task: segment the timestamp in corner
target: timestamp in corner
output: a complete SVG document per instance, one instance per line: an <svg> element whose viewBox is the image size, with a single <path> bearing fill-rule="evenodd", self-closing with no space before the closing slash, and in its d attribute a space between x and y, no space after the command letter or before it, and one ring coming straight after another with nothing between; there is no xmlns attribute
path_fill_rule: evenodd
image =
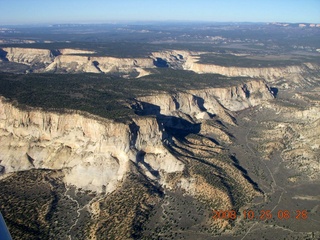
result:
<svg viewBox="0 0 320 240"><path fill-rule="evenodd" d="M273 219L285 220L292 219L300 220L304 220L308 219L308 211L306 210L298 210L290 211L285 209L283 210L278 210L273 212L270 210L261 210L258 212L253 211L253 210L248 209L246 210L241 211L243 212L238 212L234 210L213 210L213 213L212 218L216 220L220 219L229 220L235 220L239 217L242 217L243 219L252 220L261 220L261 221Z"/></svg>

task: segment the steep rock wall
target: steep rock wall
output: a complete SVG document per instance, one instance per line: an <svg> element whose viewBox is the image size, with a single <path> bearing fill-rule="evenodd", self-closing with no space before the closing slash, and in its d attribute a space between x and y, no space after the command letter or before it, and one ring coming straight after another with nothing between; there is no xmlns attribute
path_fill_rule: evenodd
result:
<svg viewBox="0 0 320 240"><path fill-rule="evenodd" d="M211 64L203 64L195 62L189 60L185 65L185 69L193 71L197 73L212 73L219 74L231 77L245 76L255 78L262 78L266 80L271 81L278 79L287 78L296 78L292 80L297 80L302 78L302 74L310 70L314 70L316 68L320 69L318 66L310 64L311 63L301 65L281 67L263 67L259 68L255 67L235 67L229 66L231 67L222 66ZM313 65L311 69L307 66Z"/></svg>
<svg viewBox="0 0 320 240"><path fill-rule="evenodd" d="M152 68L154 67L153 60L150 58L125 58L103 57L94 57L93 56L92 61L96 63L99 70L105 73L112 72L122 72L129 73L135 71L139 73L139 77L146 76L144 75L149 75L149 71L143 70L146 68Z"/></svg>
<svg viewBox="0 0 320 240"><path fill-rule="evenodd" d="M1 165L5 167L6 173L34 168L57 169L63 169L65 173L65 180L67 184L71 184L86 189L100 191L104 188L108 192L114 190L128 170L128 162L133 160L150 178L162 181L163 174L175 172L183 170L185 165L168 152L163 143L171 140L177 132L165 132L169 128L175 128L178 133L186 130L194 133L201 131L199 123L204 118L209 118L213 115L217 115L224 121L232 124L232 111L241 110L249 106L254 106L273 97L268 88L263 81L251 81L231 87L207 89L176 93L175 95L163 94L144 97L138 100L144 111L149 107L154 114L162 117L136 117L131 124L119 123L89 115L85 116L76 112L62 113L49 112L38 109L20 110L2 97L0 101L0 155Z"/></svg>
<svg viewBox="0 0 320 240"><path fill-rule="evenodd" d="M120 123L71 110L66 113L50 112L33 108L21 110L1 96L0 101L0 166L4 168L4 174L35 168L46 169L61 169L64 173L64 183L81 188L101 192L111 192L117 188L130 170L130 163L133 162L139 171L162 186L171 185L183 179L182 174L186 164L200 164L192 161L192 152L210 158L212 153L221 153L223 149L204 137L196 134L208 132L214 134L218 140L230 142L228 135L221 127L207 124L202 128L202 123L216 115L223 121L233 124L232 111L237 111L273 98L269 89L262 80L254 80L240 83L235 86L179 92L173 95L163 94L148 96L137 99L137 104L144 115L152 114L156 116L137 116L129 123ZM212 158L212 170L216 166L225 168L229 175L246 185L243 191L248 191L252 195L254 191L251 185L234 166ZM201 196L202 192L195 191L196 185L187 187L182 184L186 191ZM231 204L232 197L226 189L224 198L230 197ZM200 172L190 177L200 178ZM189 137L188 141L184 142L180 140ZM174 182L170 176L175 176ZM191 136L198 136L194 140Z"/></svg>
<svg viewBox="0 0 320 240"><path fill-rule="evenodd" d="M249 107L256 106L262 102L268 100L275 98L269 88L264 81L260 80L253 80L245 83L236 85L237 86L214 88L203 91L190 91L194 94L198 96L203 99L211 99L215 98L225 109L232 111L239 111ZM215 109L218 104L211 104L214 102L206 101L203 106L208 109Z"/></svg>
<svg viewBox="0 0 320 240"><path fill-rule="evenodd" d="M87 50L76 49L67 48L63 49L59 49L59 53L63 55L78 54L93 54L97 52L93 51Z"/></svg>
<svg viewBox="0 0 320 240"><path fill-rule="evenodd" d="M315 72L319 72L320 68L320 65L315 63L309 63L307 62L300 65L294 65L282 67L246 67L224 66L217 65L213 64L209 64L199 63L200 55L205 52L200 52L178 51L173 50L171 51L165 51L153 53L152 57L162 59L168 63L168 66L179 66L175 68L181 68L185 70L190 70L200 74L208 73L224 75L230 77L237 77L241 76L255 78L261 78L271 82L281 79L286 79L300 86L300 81L305 81L304 75L309 73Z"/></svg>
<svg viewBox="0 0 320 240"><path fill-rule="evenodd" d="M183 164L168 153L161 143L161 133L155 120L151 118L141 119L136 119L135 130L128 125L94 117L86 117L78 113L72 113L61 114L33 109L34 110L21 110L15 107L3 98L0 99L0 155L1 165L5 167L6 173L34 168L61 169L65 170L65 182L81 188L97 191L104 189L108 192L112 191L116 188L118 181L121 181L128 170L128 162L133 161L146 166L151 166L154 171L174 172L183 170ZM138 158L142 151L145 155L143 159ZM149 174L150 168L145 170Z"/></svg>
<svg viewBox="0 0 320 240"><path fill-rule="evenodd" d="M94 57L93 56L92 61L96 61L99 63L99 67L102 71L107 72L111 71L113 67L121 69L121 68L126 69L132 68L133 67L150 68L154 67L153 62L153 60L149 58L125 58L105 57Z"/></svg>
<svg viewBox="0 0 320 240"><path fill-rule="evenodd" d="M235 86L220 88L212 88L197 90L190 90L186 92L180 92L174 95L164 94L155 95L138 98L140 102L149 104L142 104L140 107L151 114L157 114L157 113L170 116L176 116L178 111L190 116L193 120L204 119L208 118L209 116L218 115L226 122L232 124L231 113L230 111L239 111L249 107L258 105L262 102L268 100L273 99L274 97L268 86L261 80L252 80L245 83L241 83Z"/></svg>
<svg viewBox="0 0 320 240"><path fill-rule="evenodd" d="M152 59L144 58L131 59L127 58L101 57L92 57L72 55L60 55L54 59L54 62L49 65L44 71L72 72L84 72L99 73L120 72L129 73L135 71L139 73L139 77L149 74L147 71L143 70L143 68L150 68L154 66Z"/></svg>
<svg viewBox="0 0 320 240"><path fill-rule="evenodd" d="M6 52L7 52L6 58L10 61L30 65L30 64L41 63L48 64L52 62L54 58L50 50L44 49L25 48L21 48L10 47L2 49Z"/></svg>
<svg viewBox="0 0 320 240"><path fill-rule="evenodd" d="M207 64L199 63L199 57L205 52L194 52L178 50L173 50L154 52L148 57L144 58L119 58L103 56L97 57L84 56L83 54L93 54L93 51L77 49L60 49L55 51L51 51L46 49L22 48L3 48L3 51L7 53L5 57L10 61L29 65L40 64L44 64L44 67L36 70L38 72L44 72L48 71L78 73L79 72L102 73L122 73L126 74L137 73L139 77L151 74L147 68L163 67L167 67L175 69L181 69L193 71L200 74L205 73L219 74L231 77L237 77L241 76L255 78L262 78L269 82L275 82L283 79L298 86L312 85L314 72L319 78L320 65L315 63L307 63L296 65L281 67L243 67L223 66L212 64ZM285 82L283 87L289 87ZM305 76L310 76L307 80Z"/></svg>
<svg viewBox="0 0 320 240"><path fill-rule="evenodd" d="M45 69L45 71L49 71L68 72L83 72L96 73L100 73L99 69L94 65L93 61L90 60L90 57L85 56L67 55L61 55L57 57L56 57L52 63Z"/></svg>

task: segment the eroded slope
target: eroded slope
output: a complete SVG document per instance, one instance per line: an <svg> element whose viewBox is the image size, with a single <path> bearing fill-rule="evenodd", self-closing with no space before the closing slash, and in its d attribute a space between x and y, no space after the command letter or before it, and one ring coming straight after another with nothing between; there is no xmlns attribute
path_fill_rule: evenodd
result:
<svg viewBox="0 0 320 240"><path fill-rule="evenodd" d="M310 61L306 60L294 61L289 65L257 66L253 67L241 66L226 66L221 64L201 62L201 58L209 54L219 59L219 56L209 52L195 52L180 50L171 50L154 52L149 56L142 58L120 58L105 56L94 56L95 52L84 49L60 49L52 50L46 49L24 48L12 47L10 48L3 48L1 56L2 61L6 61L29 65L31 68L27 71L43 72L66 73L104 73L120 75L127 78L134 77L142 77L153 73L150 69L159 68L167 68L193 71L200 74L207 73L219 74L230 77L240 77L262 78L273 84L280 80L283 81L281 85L285 88L296 86L310 86L315 83L319 70L319 65L316 60ZM245 60L253 63L258 60L252 59L241 58L237 61Z"/></svg>
<svg viewBox="0 0 320 240"><path fill-rule="evenodd" d="M195 90L187 92L140 97L130 102L138 116L133 117L131 121L123 123L101 118L96 116L68 110L63 113L53 112L32 108L19 108L4 98L1 98L1 160L3 184L10 184L5 180L10 176L14 180L16 172L23 171L27 174L31 169L38 169L39 173L45 169L52 171L59 171L59 182L66 191L59 197L67 199L75 206L76 212L72 218L74 223L70 229L63 228L56 230L50 228L45 230L50 237L53 232L58 231L60 235L67 234L78 237L79 231L75 230L84 219L88 219L88 226L91 238L105 236L117 238L113 233L120 231L130 239L141 233L139 229L149 217L150 212L161 199L165 191L182 191L192 198L197 198L205 208L237 209L263 193L259 188L234 161L218 141L230 140L230 135L224 124L236 124L231 111L243 109L274 98L270 90L263 81L254 80L226 88ZM85 190L94 194L89 203L81 205L76 196L72 197L68 192L70 188ZM215 229L223 229L231 225L228 221L215 222L209 219L203 223L208 227L208 234ZM130 203L132 192L139 193L135 207ZM114 208L111 202L119 198L122 199L123 203ZM44 225L53 226L50 217ZM215 132L216 138L211 137L208 132ZM113 224L115 217L121 225ZM48 202L52 201L52 195L48 195ZM52 194L58 194L53 186ZM54 209L52 214L61 214ZM41 215L50 214L44 210ZM12 220L13 227L18 223ZM134 182L130 176L136 176ZM139 212L141 218L136 219ZM111 209L114 213L110 214Z"/></svg>

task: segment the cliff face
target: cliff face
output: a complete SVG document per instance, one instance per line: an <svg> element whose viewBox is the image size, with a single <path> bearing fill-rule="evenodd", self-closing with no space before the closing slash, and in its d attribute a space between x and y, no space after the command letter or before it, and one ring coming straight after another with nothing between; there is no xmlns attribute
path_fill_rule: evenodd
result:
<svg viewBox="0 0 320 240"><path fill-rule="evenodd" d="M153 60L149 58L125 58L103 57L93 57L92 61L97 63L99 70L105 73L112 72L122 72L129 73L135 71L139 73L139 77L150 74L148 72L143 69L146 68L152 68L154 67Z"/></svg>
<svg viewBox="0 0 320 240"><path fill-rule="evenodd" d="M251 81L234 87L198 90L178 93L174 95L165 94L148 96L137 99L136 108L143 116L152 114L157 116L139 117L134 118L130 124L120 123L90 115L84 115L76 112L62 113L47 112L39 109L23 110L17 108L2 97L0 101L0 130L1 148L0 155L1 163L7 173L35 168L56 169L62 169L65 173L65 182L81 188L97 191L104 189L108 192L113 191L128 171L128 165L130 161L134 162L146 176L157 181L163 182L164 176L169 173L180 172L184 169L184 164L175 157L167 150L166 145L173 143L176 137L182 133L195 133L216 130L220 138L228 141L228 137L221 130L204 125L205 129L201 130L201 122L216 115L225 122L233 123L231 111L241 110L247 107L256 105L263 101L274 98L267 87L262 81Z"/></svg>
<svg viewBox="0 0 320 240"><path fill-rule="evenodd" d="M63 55L74 54L94 54L95 52L96 51L91 51L87 50L75 49L67 48L65 49L59 49L59 53Z"/></svg>
<svg viewBox="0 0 320 240"><path fill-rule="evenodd" d="M319 66L309 63L298 66L298 65L294 66L278 67L263 67L259 68L255 67L228 67L211 64L203 64L199 63L189 60L185 65L185 69L191 70L197 73L214 73L223 75L231 77L243 76L255 78L262 78L269 81L273 81L278 79L287 78L295 78L292 80L296 81L303 77L302 74L310 71L319 70Z"/></svg>
<svg viewBox="0 0 320 240"><path fill-rule="evenodd" d="M134 59L124 58L102 57L92 57L72 55L60 55L54 59L54 61L44 70L47 71L70 72L73 73L85 72L98 73L125 73L138 72L138 76L140 77L148 74L149 73L142 68L149 68L153 67L153 59L144 58L146 59L140 58Z"/></svg>
<svg viewBox="0 0 320 240"><path fill-rule="evenodd" d="M164 66L176 69L184 69L184 65L192 53L187 51L171 50L173 51L165 51L157 52L153 52L151 57L155 60L155 63L163 67Z"/></svg>
<svg viewBox="0 0 320 240"><path fill-rule="evenodd" d="M273 99L274 97L271 92L269 88L264 81L260 80L254 81L254 80L246 83L235 86L223 88L214 88L208 91L199 91L198 96L204 99L210 98L209 99L213 97L217 99L217 101L223 105L223 107L231 111L239 111L249 107L258 106L262 101ZM210 101L206 102L203 107L210 109L214 109L214 105L210 107Z"/></svg>
<svg viewBox="0 0 320 240"><path fill-rule="evenodd" d="M151 118L136 121L135 127L102 119L85 117L77 113L63 114L33 110L23 111L15 107L1 98L0 105L0 128L1 150L0 157L6 173L34 168L61 169L65 170L65 182L71 185L100 192L105 185L107 192L113 191L128 169L128 161L132 161L143 164L150 159L149 165L156 170L163 170L167 172L180 171L184 168L182 164L168 153L161 143L161 134L157 126L157 122ZM141 152L147 153L146 159L138 159Z"/></svg>
<svg viewBox="0 0 320 240"><path fill-rule="evenodd" d="M143 108L146 113L155 114L157 113L165 115L174 116L180 113L186 114L194 120L203 119L207 119L211 116L217 115L222 118L226 122L232 124L231 113L230 111L239 111L252 106L255 106L266 100L269 100L274 98L268 86L261 80L253 80L246 83L236 85L236 86L221 88L215 88L196 90L190 90L186 92L180 92L174 95L170 95L164 94L142 97L138 99L141 102L147 103L150 105L142 105L141 108Z"/></svg>
<svg viewBox="0 0 320 240"><path fill-rule="evenodd" d="M3 48L4 51L8 53L5 57L10 61L29 65L37 63L41 63L48 64L52 62L54 58L50 50L44 49L24 48L16 48L12 47L8 48Z"/></svg>
<svg viewBox="0 0 320 240"><path fill-rule="evenodd" d="M320 152L320 141L319 137L320 131L320 109L319 88L315 88L311 91L304 91L300 93L296 93L291 96L289 101L276 101L266 105L270 112L269 116L264 119L263 123L260 124L260 136L255 137L254 141L259 143L262 147L261 152L266 159L272 159L272 154L278 151L282 160L288 168L296 173L288 178L292 182L320 180L320 166L318 157Z"/></svg>
<svg viewBox="0 0 320 240"><path fill-rule="evenodd" d="M307 84L311 80L310 76L306 82L304 74L319 72L320 68L319 64L306 62L306 63L299 65L294 65L282 67L245 67L223 66L213 64L209 64L199 63L199 59L201 54L205 52L174 51L164 51L162 52L153 53L153 57L163 60L167 62L168 66L174 66L181 69L193 71L200 74L206 73L219 74L224 75L230 77L237 77L241 76L243 77L260 78L264 79L269 82L273 82L284 79L288 80L296 85L300 85Z"/></svg>
<svg viewBox="0 0 320 240"><path fill-rule="evenodd" d="M85 56L67 55L61 55L57 57L56 57L52 63L44 70L47 71L68 72L74 72L72 73L81 72L100 73L99 69L94 65L93 61L90 60L90 57Z"/></svg>
<svg viewBox="0 0 320 240"><path fill-rule="evenodd" d="M117 73L128 74L135 73L136 77L140 77L150 74L145 68L154 68L153 58L126 58L104 57L96 57L84 56L84 54L88 55L96 53L93 51L74 49L61 49L53 51L45 49L23 48L3 48L4 53L7 53L3 57L7 59L8 61L30 65L40 64L44 64L44 68L35 70L38 72L55 72L80 73L84 72L95 73Z"/></svg>
<svg viewBox="0 0 320 240"><path fill-rule="evenodd" d="M304 75L308 75L319 72L320 68L319 64L311 63L306 63L299 65L280 67L241 67L223 66L212 64L207 64L199 63L199 58L203 52L193 52L177 50L154 52L148 57L144 58L119 58L103 56L101 57L92 57L93 51L76 49L61 49L53 51L43 49L21 48L3 48L3 51L7 53L5 57L10 61L29 65L44 64L44 67L36 70L38 72L56 72L79 73L83 72L98 73L119 73L125 76L129 76L133 74L136 78L151 74L147 69L159 67L167 67L175 69L181 69L193 71L200 74L206 73L219 74L231 77L237 77L241 76L255 78L261 78L273 83L279 80L285 80L299 86L309 85L313 80L309 76L307 81ZM288 87L286 82L283 87ZM83 56L85 54L90 56Z"/></svg>

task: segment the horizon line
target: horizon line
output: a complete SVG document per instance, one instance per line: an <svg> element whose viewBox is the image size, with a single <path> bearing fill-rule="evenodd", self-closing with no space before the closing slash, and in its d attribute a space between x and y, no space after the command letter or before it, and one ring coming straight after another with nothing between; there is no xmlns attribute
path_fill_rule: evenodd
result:
<svg viewBox="0 0 320 240"><path fill-rule="evenodd" d="M134 23L209 23L230 24L235 24L239 23L246 24L250 23L255 24L273 24L277 23L282 24L320 24L320 23L312 22L305 22L301 21L297 22L275 21L220 21L198 20L111 20L109 21L97 21L89 22L91 21L83 22L69 22L53 23L55 22L39 23L0 23L0 26L28 26L59 25L102 25L106 24L111 25L123 24Z"/></svg>

